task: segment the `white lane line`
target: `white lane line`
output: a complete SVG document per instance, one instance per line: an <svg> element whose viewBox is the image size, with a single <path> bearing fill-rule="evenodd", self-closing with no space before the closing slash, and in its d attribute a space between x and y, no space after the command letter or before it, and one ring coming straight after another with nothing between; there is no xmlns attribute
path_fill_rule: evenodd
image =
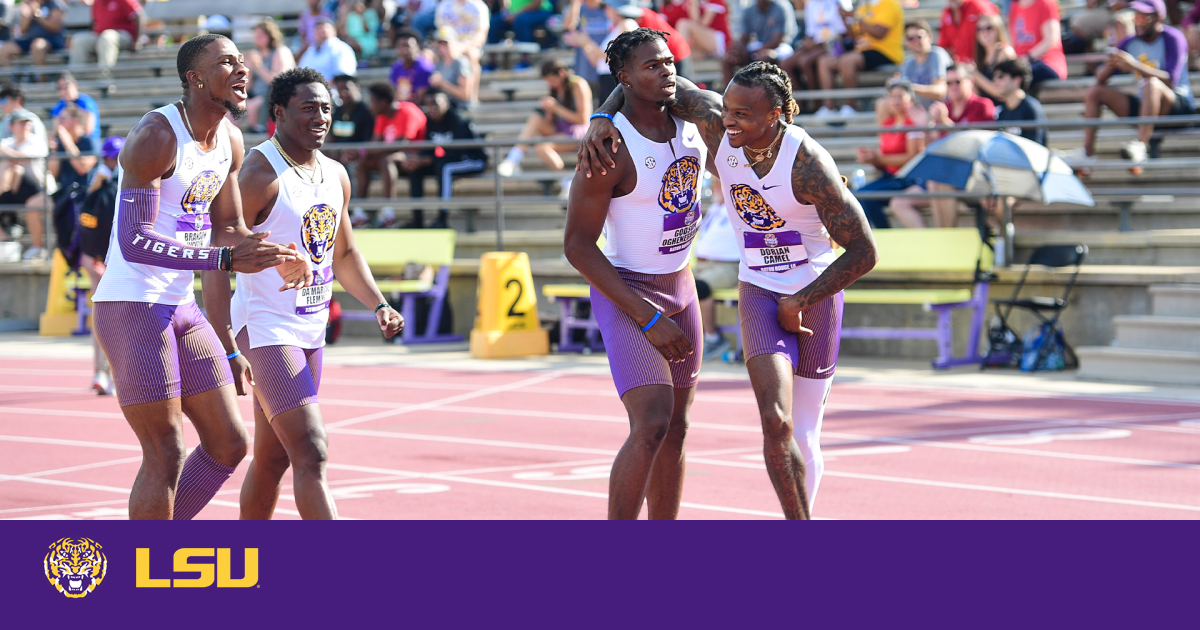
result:
<svg viewBox="0 0 1200 630"><path fill-rule="evenodd" d="M97 448L141 452L142 448L138 445L133 445L86 441L61 439L55 438L34 437L22 436L0 435L0 441L47 444L63 446L71 446Z"/></svg>
<svg viewBox="0 0 1200 630"><path fill-rule="evenodd" d="M537 450L565 453L579 453L615 456L618 451L614 450L517 442L455 437L382 431L337 428L339 429L326 429L331 433L369 437L381 437L386 438L474 445Z"/></svg>
<svg viewBox="0 0 1200 630"><path fill-rule="evenodd" d="M570 413L548 411L516 410L488 407L476 407L451 405L439 407L431 411L440 411L488 414L502 416L529 417L576 420L616 423L628 425L629 421L626 416ZM689 428L701 428L726 431L747 432L761 434L761 428L757 426L734 425L700 422L689 422Z"/></svg>
<svg viewBox="0 0 1200 630"><path fill-rule="evenodd" d="M45 386L21 385L0 385L0 391L25 392L54 393L85 394L90 394L94 397L95 395L93 391L84 387L67 387Z"/></svg>
<svg viewBox="0 0 1200 630"><path fill-rule="evenodd" d="M95 372L87 370L61 369L37 369L15 368L0 368L0 374L29 375L66 376L66 375L81 376L93 376Z"/></svg>
<svg viewBox="0 0 1200 630"><path fill-rule="evenodd" d="M116 487L61 480L36 478L0 474L0 481L19 481L29 483L85 489L106 492L118 493L128 495L131 489L120 488Z"/></svg>
<svg viewBox="0 0 1200 630"><path fill-rule="evenodd" d="M113 500L79 503L16 508L0 509L0 514L36 511L41 511L83 507L102 506L127 503L128 499L113 499Z"/></svg>
<svg viewBox="0 0 1200 630"><path fill-rule="evenodd" d="M83 417L92 418L119 419L124 419L124 415L119 412L104 412L77 410L65 410L15 407L0 407L0 413L6 413L49 416Z"/></svg>
<svg viewBox="0 0 1200 630"><path fill-rule="evenodd" d="M607 500L608 496L604 493L567 488L484 479L434 473L422 473L349 465L329 464L329 468L335 468L380 474L410 474L429 479L522 490L589 497ZM778 518L783 518L783 513L686 502L681 502L681 506L693 509Z"/></svg>
<svg viewBox="0 0 1200 630"><path fill-rule="evenodd" d="M214 499L209 501L207 505L215 505L223 507L235 508L240 510L240 504L236 502ZM297 516L301 516L298 511L276 507L274 512Z"/></svg>
<svg viewBox="0 0 1200 630"><path fill-rule="evenodd" d="M78 465L69 467L15 475L15 477L28 478L49 476L79 471L131 463L138 463L142 461L142 456Z"/></svg>
<svg viewBox="0 0 1200 630"><path fill-rule="evenodd" d="M341 421L327 425L326 429L345 427L373 420L429 409L436 407L516 389L526 386L548 381L569 373L562 371L557 371L540 375L512 383L479 389L454 396L423 403L411 405L405 405L392 410L383 411Z"/></svg>

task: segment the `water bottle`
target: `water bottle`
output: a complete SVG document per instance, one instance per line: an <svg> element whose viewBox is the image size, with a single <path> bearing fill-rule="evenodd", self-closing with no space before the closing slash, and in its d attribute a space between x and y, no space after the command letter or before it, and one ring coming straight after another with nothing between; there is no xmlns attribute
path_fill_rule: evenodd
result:
<svg viewBox="0 0 1200 630"><path fill-rule="evenodd" d="M863 168L859 168L854 171L851 182L853 190L857 190L863 187L866 183L865 172Z"/></svg>

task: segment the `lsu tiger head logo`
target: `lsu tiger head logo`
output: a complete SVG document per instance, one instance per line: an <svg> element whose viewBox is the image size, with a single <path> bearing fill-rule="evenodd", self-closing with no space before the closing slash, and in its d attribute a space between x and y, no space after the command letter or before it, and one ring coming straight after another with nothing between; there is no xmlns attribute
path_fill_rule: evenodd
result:
<svg viewBox="0 0 1200 630"><path fill-rule="evenodd" d="M99 544L88 538L73 539L63 538L52 544L44 560L45 575L51 584L68 598L81 598L92 592L103 580L106 574L107 562Z"/></svg>
<svg viewBox="0 0 1200 630"><path fill-rule="evenodd" d="M686 212L692 209L696 202L697 182L701 171L698 159L692 156L686 156L677 160L670 165L663 177L659 198L659 205L668 213Z"/></svg>
<svg viewBox="0 0 1200 630"><path fill-rule="evenodd" d="M197 215L207 213L211 202L218 192L221 185L220 179L215 172L206 170L196 175L191 184L185 192L180 202L181 207L189 214Z"/></svg>
<svg viewBox="0 0 1200 630"><path fill-rule="evenodd" d="M332 249L337 216L337 212L333 207L326 204L318 204L311 207L304 215L302 221L302 235L303 245L310 255L313 263L321 264Z"/></svg>
<svg viewBox="0 0 1200 630"><path fill-rule="evenodd" d="M755 230L765 231L781 227L786 224L766 202L760 193L749 186L744 184L732 184L730 188L730 196L739 215L744 222Z"/></svg>

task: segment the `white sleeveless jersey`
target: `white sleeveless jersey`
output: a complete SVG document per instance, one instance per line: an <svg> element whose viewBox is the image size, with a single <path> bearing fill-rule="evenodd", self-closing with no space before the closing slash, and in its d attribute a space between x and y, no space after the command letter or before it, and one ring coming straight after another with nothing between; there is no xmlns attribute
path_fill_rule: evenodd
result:
<svg viewBox="0 0 1200 630"><path fill-rule="evenodd" d="M637 180L635 188L629 195L611 199L604 227L605 242L603 253L614 266L641 273L664 274L679 271L688 264L691 246L701 223L700 196L700 183L707 156L706 147L695 125L675 118L676 136L667 143L652 142L641 135L622 113L618 113L614 119L636 168Z"/></svg>
<svg viewBox="0 0 1200 630"><path fill-rule="evenodd" d="M210 247L212 226L210 215L211 203L227 179L232 161L232 152L227 120L222 119L217 134L217 146L208 153L202 151L189 132L176 105L172 104L152 111L166 117L175 133L177 148L174 170L171 177L161 179L160 202L153 230L192 247ZM119 231L113 227L107 259L107 268L92 301L128 301L178 305L194 301L194 271L179 270L125 261L117 239ZM119 222L120 202L124 171L122 167L119 177L114 226ZM137 156L126 156L122 159L137 159Z"/></svg>
<svg viewBox="0 0 1200 630"><path fill-rule="evenodd" d="M283 281L277 270L269 269L253 274L237 273L237 289L231 304L231 323L235 332L246 327L251 348L275 345L286 345L309 349L323 347L332 292L334 244L345 202L339 164L317 151L324 179L315 185L304 180L287 163L272 142L266 141L253 149L266 157L278 176L278 193L269 215L261 224L253 226L253 232L271 232L273 241L283 243L296 242L303 255L307 256L313 269L314 284L308 287L280 292Z"/></svg>
<svg viewBox="0 0 1200 630"><path fill-rule="evenodd" d="M799 127L791 125L785 131L773 169L761 180L749 166L742 149L734 149L729 144L727 135L723 137L715 162L723 187L731 224L735 232L741 255L739 280L779 293L793 294L809 284L836 259L829 235L814 206L798 203L794 196L791 178L792 169L799 147L807 134Z"/></svg>

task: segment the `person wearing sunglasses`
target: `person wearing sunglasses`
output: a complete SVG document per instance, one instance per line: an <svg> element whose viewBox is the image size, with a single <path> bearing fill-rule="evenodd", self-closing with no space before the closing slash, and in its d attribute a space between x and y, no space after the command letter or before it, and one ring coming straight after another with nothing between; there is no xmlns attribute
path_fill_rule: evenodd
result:
<svg viewBox="0 0 1200 630"><path fill-rule="evenodd" d="M911 83L919 105L923 109L946 98L946 69L953 63L948 53L942 47L932 45L931 29L925 20L915 20L905 24L905 44L909 53L900 68L899 77Z"/></svg>
<svg viewBox="0 0 1200 630"><path fill-rule="evenodd" d="M980 21L980 16L999 15L997 6L986 0L948 0L942 13L938 39L938 45L947 51L956 62L972 61L975 54L975 44L976 28Z"/></svg>

